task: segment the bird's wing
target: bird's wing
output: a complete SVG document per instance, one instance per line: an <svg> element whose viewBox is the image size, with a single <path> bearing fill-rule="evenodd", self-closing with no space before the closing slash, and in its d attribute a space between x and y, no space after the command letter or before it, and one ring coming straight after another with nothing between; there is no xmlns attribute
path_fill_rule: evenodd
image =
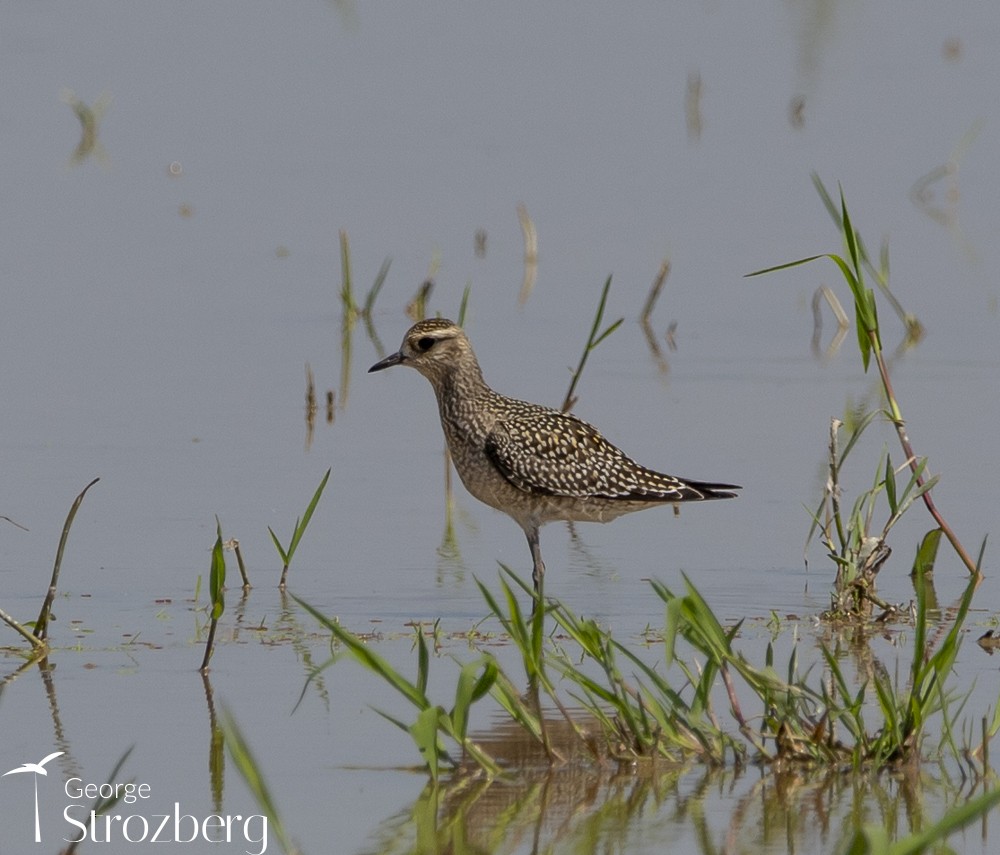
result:
<svg viewBox="0 0 1000 855"><path fill-rule="evenodd" d="M594 427L573 415L553 410L498 420L485 442L485 452L495 467L511 484L524 491L577 498L631 499L653 501L680 501L690 498L702 498L678 479L641 467L601 435Z"/></svg>

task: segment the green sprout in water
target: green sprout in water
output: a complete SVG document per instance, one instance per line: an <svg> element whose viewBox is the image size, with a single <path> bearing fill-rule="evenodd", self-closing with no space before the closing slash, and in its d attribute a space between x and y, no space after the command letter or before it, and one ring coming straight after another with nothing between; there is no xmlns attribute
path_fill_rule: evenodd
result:
<svg viewBox="0 0 1000 855"><path fill-rule="evenodd" d="M214 642L218 621L224 612L224 600L226 569L224 550L220 521L216 516L217 530L217 538L212 551L209 582L210 610L210 627L204 656L200 669L203 674L208 670L208 665L214 650Z"/></svg>
<svg viewBox="0 0 1000 855"><path fill-rule="evenodd" d="M283 547L272 529L268 527L272 540L283 564L283 568L279 584L280 590L285 590L288 570L297 547L309 523L329 478L332 470L328 469L315 492L302 517L296 520L292 535L287 548Z"/></svg>

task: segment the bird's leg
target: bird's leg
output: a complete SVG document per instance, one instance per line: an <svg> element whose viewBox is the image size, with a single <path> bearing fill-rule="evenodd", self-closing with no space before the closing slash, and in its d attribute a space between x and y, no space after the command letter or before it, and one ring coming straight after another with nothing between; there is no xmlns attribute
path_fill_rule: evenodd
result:
<svg viewBox="0 0 1000 855"><path fill-rule="evenodd" d="M532 576L536 598L536 602L541 602L543 587L545 567L541 556L539 538L539 530L537 526L533 526L525 530L533 561L533 571Z"/></svg>

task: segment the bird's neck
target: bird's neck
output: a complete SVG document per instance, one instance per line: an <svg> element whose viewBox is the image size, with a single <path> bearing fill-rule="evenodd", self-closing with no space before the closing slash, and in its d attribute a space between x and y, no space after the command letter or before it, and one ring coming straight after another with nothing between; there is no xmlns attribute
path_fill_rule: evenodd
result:
<svg viewBox="0 0 1000 855"><path fill-rule="evenodd" d="M478 363L474 361L458 366L436 379L434 386L442 422L454 430L470 429L474 432L478 432L483 411L481 404L484 398L494 394L484 380Z"/></svg>
<svg viewBox="0 0 1000 855"><path fill-rule="evenodd" d="M491 391L484 380L480 366L474 356L469 355L462 362L452 365L434 384L436 393L439 400L453 399L460 400L473 400Z"/></svg>

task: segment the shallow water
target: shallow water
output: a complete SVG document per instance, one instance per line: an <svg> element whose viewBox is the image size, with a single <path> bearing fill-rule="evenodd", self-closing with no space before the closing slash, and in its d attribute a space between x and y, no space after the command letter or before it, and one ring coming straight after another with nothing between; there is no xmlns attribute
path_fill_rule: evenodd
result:
<svg viewBox="0 0 1000 855"><path fill-rule="evenodd" d="M745 272L841 246L809 180L811 171L845 190L853 218L873 252L889 236L894 293L928 330L924 340L892 362L893 377L914 446L942 476L935 500L971 551L998 527L993 426L1000 421L995 168L998 11L986 3L899 10L891 4L684 4L632 10L506 4L502 9L325 4L278 8L265 3L127 7L103 3L16 4L5 9L0 67L8 94L0 111L0 156L6 181L0 216L2 455L5 476L0 511L30 530L1 527L0 608L25 621L37 615L65 515L78 491L97 475L73 526L60 585L50 674L30 668L2 688L3 770L64 750L38 789L45 851L56 851L65 797L53 783L76 774L100 782L131 744L125 775L150 783L156 803L207 816L213 808L209 763L211 709L222 702L237 715L293 835L307 851L378 851L392 825L419 809L424 782L410 740L370 709L402 710L392 692L347 662L328 671L292 714L310 667L329 653L314 621L274 590L279 569L267 526L285 540L328 466L332 479L292 565L291 590L357 632L379 631L378 649L399 666L413 667L407 622L441 620L445 633L465 633L486 614L475 578L494 582L498 561L523 571L529 555L517 526L455 490L454 542L446 542L442 439L428 385L412 372L363 373L383 352L357 324L346 351L341 337L339 229L349 233L356 293L362 298L387 255L393 261L372 320L383 350L395 348L409 322L403 309L429 273L436 282L428 310L455 317L465 285L471 285L467 326L491 385L522 398L558 405L564 395L607 273L614 275L606 319L627 318L588 362L576 411L642 462L685 476L744 484L740 500L623 518L611 526L548 526L541 535L551 594L630 640L664 620L645 578L677 587L687 572L722 619L750 618L746 643L764 646L771 612L807 620L826 607L833 568L814 544L802 562L809 515L822 486L829 419L873 392L849 336L836 353L813 353L811 296L822 282L848 300L829 263L746 281ZM664 784L601 777L592 783L593 808L631 798L641 811L608 810L630 851L654 851L666 838L738 852L835 851L841 836L778 814L746 815L763 790L789 792L782 782L692 771ZM255 587L240 614L234 589L211 675L211 701L198 675L204 619L191 602L199 575L206 581L217 513L226 536L240 539ZM967 714L975 722L996 699L996 662L971 643L1000 612L992 547L954 680L976 687ZM911 557L930 520L916 507L894 532L895 553L879 580L886 600L908 602ZM0 852L32 845L26 774L3 779ZM303 415L306 363L338 402L333 425L320 419L308 450ZM524 203L539 233L538 279L525 306L516 302L524 268L517 204ZM82 126L60 96L65 87L90 106L109 95L90 154L73 164ZM902 461L888 429L857 450L844 487L867 489L882 441ZM664 257L672 268L653 316L659 360L635 320ZM935 583L942 604L959 597L964 571L943 546ZM233 768L226 770L224 809L232 815L257 809ZM590 850L575 825L556 812L551 846ZM793 794L832 793L833 814L857 817L850 795L810 782ZM957 795L949 786L920 792L925 821ZM890 673L906 628L873 645ZM879 307L888 352L897 348L902 327L886 305ZM989 840L970 832L950 842L960 852L989 852ZM432 678L445 694L454 686L444 666ZM475 254L475 230L486 231L486 257ZM886 783L886 805L908 800ZM507 851L531 851L528 833ZM821 348L833 337L827 313Z"/></svg>

